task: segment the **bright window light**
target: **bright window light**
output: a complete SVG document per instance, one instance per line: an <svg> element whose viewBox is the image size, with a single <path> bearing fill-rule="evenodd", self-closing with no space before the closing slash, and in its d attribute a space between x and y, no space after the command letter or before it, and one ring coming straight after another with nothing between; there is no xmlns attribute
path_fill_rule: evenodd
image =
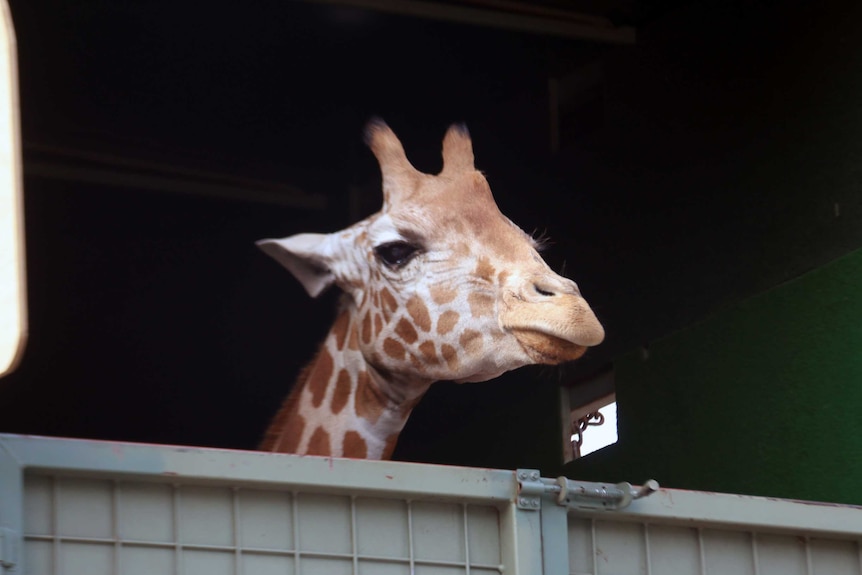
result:
<svg viewBox="0 0 862 575"><path fill-rule="evenodd" d="M8 5L5 0L0 0L0 377L14 369L21 357L26 336L26 312L24 278L24 261L21 183L21 161L15 39Z"/></svg>
<svg viewBox="0 0 862 575"><path fill-rule="evenodd" d="M587 425L581 425L580 441L580 457L583 457L603 448L618 442L617 421L617 407L615 401L614 401L588 413L595 414L597 410L602 417L588 417L588 414L584 414L576 419L573 414L573 431L580 420ZM579 439L579 433L574 433L571 438L574 447Z"/></svg>

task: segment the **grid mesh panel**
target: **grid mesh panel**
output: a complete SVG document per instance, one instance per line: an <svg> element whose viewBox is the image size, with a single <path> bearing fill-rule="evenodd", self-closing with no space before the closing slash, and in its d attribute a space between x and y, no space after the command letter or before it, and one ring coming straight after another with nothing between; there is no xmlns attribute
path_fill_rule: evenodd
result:
<svg viewBox="0 0 862 575"><path fill-rule="evenodd" d="M791 535L776 535L745 531L734 531L644 523L615 522L568 516L569 575L832 575L862 575L862 541L822 539Z"/></svg>
<svg viewBox="0 0 862 575"><path fill-rule="evenodd" d="M27 474L25 480L25 558L27 575L159 575L163 574L206 575L486 575L502 573L498 509L490 506L236 488L187 484L172 484Z"/></svg>

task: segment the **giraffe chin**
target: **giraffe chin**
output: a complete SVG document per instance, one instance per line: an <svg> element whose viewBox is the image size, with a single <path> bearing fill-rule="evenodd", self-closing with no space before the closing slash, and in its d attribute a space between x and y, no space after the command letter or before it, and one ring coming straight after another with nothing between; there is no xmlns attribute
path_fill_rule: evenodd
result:
<svg viewBox="0 0 862 575"><path fill-rule="evenodd" d="M512 329L513 334L529 357L534 363L553 365L578 359L585 353L586 347L546 333L525 329Z"/></svg>

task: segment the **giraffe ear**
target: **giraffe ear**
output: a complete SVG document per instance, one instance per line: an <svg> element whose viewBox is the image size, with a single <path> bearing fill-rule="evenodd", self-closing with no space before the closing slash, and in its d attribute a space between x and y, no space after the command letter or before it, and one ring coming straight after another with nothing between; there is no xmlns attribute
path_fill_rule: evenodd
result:
<svg viewBox="0 0 862 575"><path fill-rule="evenodd" d="M304 233L280 239L266 239L256 242L257 246L289 270L299 281L311 297L316 297L328 288L335 281L335 277L330 269L328 254L327 234Z"/></svg>

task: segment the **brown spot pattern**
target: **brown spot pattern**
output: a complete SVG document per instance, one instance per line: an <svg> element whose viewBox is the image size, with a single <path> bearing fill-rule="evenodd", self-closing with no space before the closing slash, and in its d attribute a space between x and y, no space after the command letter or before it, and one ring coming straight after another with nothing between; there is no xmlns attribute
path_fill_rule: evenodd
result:
<svg viewBox="0 0 862 575"><path fill-rule="evenodd" d="M439 361L437 357L434 342L429 340L424 342L420 344L418 348L424 359L427 363L435 364Z"/></svg>
<svg viewBox="0 0 862 575"><path fill-rule="evenodd" d="M367 443L358 432L351 430L346 433L343 442L343 456L348 457L362 459L367 458L368 453Z"/></svg>
<svg viewBox="0 0 862 575"><path fill-rule="evenodd" d="M381 291L381 299L382 303L381 308L385 319L388 323L393 313L398 309L398 302L385 286Z"/></svg>
<svg viewBox="0 0 862 575"><path fill-rule="evenodd" d="M357 377L357 389L355 401L355 411L357 416L367 420L372 424L376 423L382 413L385 404L385 400L382 395L372 382L370 377L367 371L361 371Z"/></svg>
<svg viewBox="0 0 862 575"><path fill-rule="evenodd" d="M423 331L428 332L431 328L431 321L428 309L424 302L418 296L414 295L407 301L407 309L416 326Z"/></svg>
<svg viewBox="0 0 862 575"><path fill-rule="evenodd" d="M494 307L494 298L488 294L480 292L474 292L468 295L468 302L470 306L471 312L474 317L480 317L490 315L493 313Z"/></svg>
<svg viewBox="0 0 862 575"><path fill-rule="evenodd" d="M415 329L407 319L402 317L396 326L395 332L406 344L414 344L418 339L418 335Z"/></svg>
<svg viewBox="0 0 862 575"><path fill-rule="evenodd" d="M482 338L482 334L474 330L468 330L463 331L459 339L459 342L462 348L470 355L477 355L483 350Z"/></svg>
<svg viewBox="0 0 862 575"><path fill-rule="evenodd" d="M333 359L328 350L324 346L320 352L316 361L310 373L306 384L312 393L312 403L314 407L319 407L323 400L331 377L334 369Z"/></svg>
<svg viewBox="0 0 862 575"><path fill-rule="evenodd" d="M349 399L352 389L352 379L349 372L345 369L340 369L335 386L332 399L331 408L333 414L338 414L344 409Z"/></svg>
<svg viewBox="0 0 862 575"><path fill-rule="evenodd" d="M479 260L474 273L477 277L486 282L491 283L496 272L496 270L490 262L488 258L483 256Z"/></svg>
<svg viewBox="0 0 862 575"><path fill-rule="evenodd" d="M444 305L454 300L457 294L457 290L453 288L444 286L432 286L430 289L430 293L433 301L438 305Z"/></svg>
<svg viewBox="0 0 862 575"><path fill-rule="evenodd" d="M285 453L296 453L305 427L305 420L303 416L298 413L291 413L287 419L283 428L278 431L278 436L266 450L271 451Z"/></svg>
<svg viewBox="0 0 862 575"><path fill-rule="evenodd" d="M313 434L310 439L307 451L307 455L312 455L327 456L331 455L331 447L329 433L322 427L318 427Z"/></svg>
<svg viewBox="0 0 862 575"><path fill-rule="evenodd" d="M447 363L449 369L454 370L459 366L459 363L457 355L457 351L454 347L444 343L441 347L441 354L443 358Z"/></svg>
<svg viewBox="0 0 862 575"><path fill-rule="evenodd" d="M374 320L374 328L375 338L379 336L383 326L383 321L380 315L376 313Z"/></svg>
<svg viewBox="0 0 862 575"><path fill-rule="evenodd" d="M371 314L367 313L363 319L362 324L362 341L366 343L370 343L371 339Z"/></svg>
<svg viewBox="0 0 862 575"><path fill-rule="evenodd" d="M349 315L347 311L345 311L339 314L332 328L332 332L335 336L336 340L336 346L338 350L343 350L346 341L349 322Z"/></svg>
<svg viewBox="0 0 862 575"><path fill-rule="evenodd" d="M448 310L443 312L438 319L437 326L437 334L444 335L452 330L458 322L460 316L456 311Z"/></svg>
<svg viewBox="0 0 862 575"><path fill-rule="evenodd" d="M498 275L498 276L497 280L499 285L504 285L510 274L510 272L506 270L502 270Z"/></svg>
<svg viewBox="0 0 862 575"><path fill-rule="evenodd" d="M387 337L383 343L383 349L386 354L394 359L404 359L405 353L405 347L395 339Z"/></svg>

